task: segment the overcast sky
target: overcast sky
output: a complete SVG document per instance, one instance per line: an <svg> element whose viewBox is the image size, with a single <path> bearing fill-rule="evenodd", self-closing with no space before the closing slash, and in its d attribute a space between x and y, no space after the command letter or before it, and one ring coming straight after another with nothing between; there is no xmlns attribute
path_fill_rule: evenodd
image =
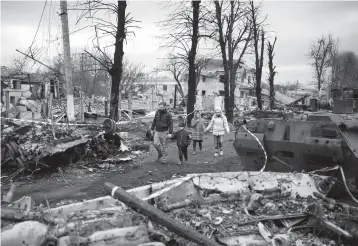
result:
<svg viewBox="0 0 358 246"><path fill-rule="evenodd" d="M279 1L264 1L264 11L268 16L267 22L272 36L277 35L275 63L278 71L277 82L282 83L289 81L293 82L298 80L302 83L312 83L312 73L307 56L309 45L309 41L323 34L331 33L340 40L340 49L353 51L358 54L358 1L352 2L313 1L307 2ZM45 2L41 1L1 1L1 65L8 65L16 57L23 56L14 50L26 51L34 38ZM155 37L160 35L161 31L155 23L166 18L169 11L160 2L150 1L129 1L127 9L135 19L141 21L140 28L136 30L136 37L130 37L125 47L125 53L131 61L143 63L148 68L154 68L164 61L160 58L166 57L166 51L160 48L160 41ZM47 1L46 9L35 40L35 46L44 48L40 61L51 65L51 57L55 56L62 52L61 31L59 12L59 1ZM94 33L87 29L74 33L70 35L71 46L74 51L80 51L85 47L92 47L92 42L90 36ZM84 24L75 25L79 11L69 10L69 17L70 32L80 29ZM69 4L69 9L76 3L72 0Z"/></svg>

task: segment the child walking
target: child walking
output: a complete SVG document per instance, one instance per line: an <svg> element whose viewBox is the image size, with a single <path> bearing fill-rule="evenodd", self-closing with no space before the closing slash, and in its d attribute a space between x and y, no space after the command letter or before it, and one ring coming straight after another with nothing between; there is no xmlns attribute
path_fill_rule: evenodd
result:
<svg viewBox="0 0 358 246"><path fill-rule="evenodd" d="M225 134L225 130L228 134L230 131L226 116L225 117L220 109L216 109L211 121L205 131L206 132L213 128L214 143L216 151L215 152L214 157L218 156L218 152L220 149L220 154L222 157L223 153L223 139Z"/></svg>
<svg viewBox="0 0 358 246"><path fill-rule="evenodd" d="M187 149L190 144L191 136L190 132L186 130L185 129L185 124L184 122L180 122L179 125L179 130L174 133L173 138L176 139L178 148L179 158L180 162L177 164L180 165L184 163L184 160L187 161L188 161L188 153Z"/></svg>
<svg viewBox="0 0 358 246"><path fill-rule="evenodd" d="M194 116L194 119L192 120L192 124L193 132L192 130L193 149L193 155L197 154L196 153L196 147L197 143L198 143L200 151L202 151L203 134L205 129L204 121L201 117L201 115L199 111L197 111Z"/></svg>

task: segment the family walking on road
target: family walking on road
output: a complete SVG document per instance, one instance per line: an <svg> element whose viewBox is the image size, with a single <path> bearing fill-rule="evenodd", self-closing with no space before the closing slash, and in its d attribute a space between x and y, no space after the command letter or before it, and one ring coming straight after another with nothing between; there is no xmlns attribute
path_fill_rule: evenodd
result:
<svg viewBox="0 0 358 246"><path fill-rule="evenodd" d="M230 131L226 116L223 113L220 109L216 109L214 114L208 126L205 129L205 120L201 118L200 112L196 111L191 125L192 131L187 130L185 122L180 122L178 131L173 132L173 122L172 115L167 111L165 102L161 102L158 107L158 110L155 114L151 129L154 134L154 145L158 153L158 157L157 161L161 161L164 165L167 160L167 150L169 142L169 139L175 139L177 143L179 159L179 164L183 164L185 160L188 161L188 148L192 140L193 142L193 155L196 155L197 145L202 152L203 134L211 130L214 138L214 144L215 152L214 156L223 155L223 142L225 133L229 133Z"/></svg>

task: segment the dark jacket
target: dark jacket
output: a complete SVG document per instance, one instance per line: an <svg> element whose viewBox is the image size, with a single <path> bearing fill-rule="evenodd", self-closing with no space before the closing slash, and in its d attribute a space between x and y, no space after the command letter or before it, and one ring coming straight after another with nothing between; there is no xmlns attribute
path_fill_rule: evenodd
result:
<svg viewBox="0 0 358 246"><path fill-rule="evenodd" d="M178 148L179 147L184 147L184 148L189 146L190 145L191 137L191 133L188 131L184 129L185 130L180 130L176 131L173 135L173 138L176 139Z"/></svg>
<svg viewBox="0 0 358 246"><path fill-rule="evenodd" d="M159 132L169 131L169 134L172 134L173 130L173 123L171 114L167 111L166 110L162 112L161 112L158 110L155 115L154 118L152 125L151 130L155 130L154 129Z"/></svg>

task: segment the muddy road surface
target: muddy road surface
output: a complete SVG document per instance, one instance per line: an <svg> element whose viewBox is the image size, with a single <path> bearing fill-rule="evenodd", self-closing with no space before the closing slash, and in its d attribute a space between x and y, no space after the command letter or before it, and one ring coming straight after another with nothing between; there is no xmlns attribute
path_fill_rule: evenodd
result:
<svg viewBox="0 0 358 246"><path fill-rule="evenodd" d="M234 137L234 133L231 133L225 137L224 146L224 156L214 157L213 140L211 135L206 135L203 144L203 151L192 156L192 146L189 146L189 162L182 166L177 165L178 161L177 147L175 143L170 143L168 150L168 163L164 164L156 162L157 154L153 146L147 154L140 160L135 161L130 164L118 164L122 166L118 171L114 170L105 172L101 170L83 167L77 164L73 164L56 172L48 173L42 173L34 175L29 179L25 179L21 181L14 195L14 200L25 196L31 196L36 204L43 203L48 200L51 205L58 203L63 200L67 200L78 201L107 195L104 186L104 182L110 182L126 189L161 181L180 175L184 175L188 173L218 172L235 171L243 170L240 160L233 147ZM125 172L126 166L130 165Z"/></svg>

